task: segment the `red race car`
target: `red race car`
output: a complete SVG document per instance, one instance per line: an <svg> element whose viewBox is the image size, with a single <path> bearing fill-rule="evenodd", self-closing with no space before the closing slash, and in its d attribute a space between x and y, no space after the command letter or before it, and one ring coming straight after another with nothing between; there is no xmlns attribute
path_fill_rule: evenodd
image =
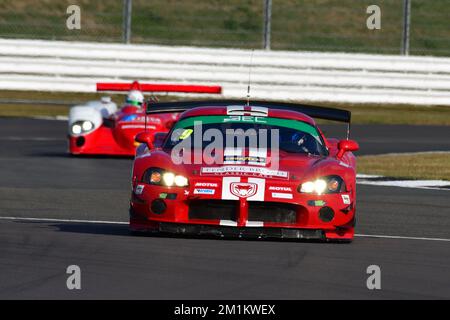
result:
<svg viewBox="0 0 450 320"><path fill-rule="evenodd" d="M127 83L97 83L97 91L129 91L125 104L118 110L116 105L109 97L105 97L100 101L91 101L83 105L72 107L69 113L69 132L68 136L69 142L69 152L74 155L105 155L134 156L137 144L134 140L135 136L144 129L153 132L167 132L178 117L179 113L170 113L146 116L145 111L146 105L142 92L169 92L202 93L216 94L221 92L221 87L215 86L183 85L151 84L140 84L136 81L131 84Z"/></svg>
<svg viewBox="0 0 450 320"><path fill-rule="evenodd" d="M145 232L163 232L187 234L266 238L318 239L349 242L354 238L356 192L355 157L352 152L358 150L358 144L348 138L340 141L324 136L312 118L318 118L346 122L350 128L350 111L286 103L255 101L249 103L235 100L213 101L156 103L146 110L149 115L177 112L184 112L168 133L140 132L135 140L142 143L137 150L132 173L132 191L130 207L130 228L134 233Z"/></svg>

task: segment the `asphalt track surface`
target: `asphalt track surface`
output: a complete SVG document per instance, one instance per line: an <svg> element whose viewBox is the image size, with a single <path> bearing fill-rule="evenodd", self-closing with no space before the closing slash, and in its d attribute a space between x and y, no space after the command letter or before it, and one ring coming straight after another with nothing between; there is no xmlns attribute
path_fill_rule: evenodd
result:
<svg viewBox="0 0 450 320"><path fill-rule="evenodd" d="M306 242L222 240L206 238L155 237L135 237L129 235L126 224L73 222L64 220L127 221L131 159L117 158L77 158L66 155L66 122L53 121L0 118L0 217L38 218L36 221L0 219L0 299L78 299L82 298L165 299L431 299L450 299L450 240L450 203L448 190L431 190L359 185L357 236L352 244L338 244ZM352 137L361 143L361 154L450 150L449 127L403 126L353 126ZM69 291L66 287L66 267L73 264L80 266L82 290ZM367 290L368 265L378 265L381 269L381 290ZM326 127L324 131L334 132L336 127ZM39 218L60 219L56 221L44 221ZM371 237L367 235L380 235L384 237Z"/></svg>

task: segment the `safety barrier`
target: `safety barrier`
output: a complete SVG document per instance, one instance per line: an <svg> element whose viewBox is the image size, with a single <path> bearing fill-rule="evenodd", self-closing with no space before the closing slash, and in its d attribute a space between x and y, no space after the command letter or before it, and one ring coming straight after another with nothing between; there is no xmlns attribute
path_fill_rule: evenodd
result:
<svg viewBox="0 0 450 320"><path fill-rule="evenodd" d="M247 86L250 77L252 98L263 99L350 103L385 103L427 105L450 105L450 58L438 57L400 56L336 53L248 50L140 45L109 44L32 40L18 40L0 39L0 89L81 92L95 92L95 82L139 80L143 82L162 83L221 85L225 98L246 98Z"/></svg>

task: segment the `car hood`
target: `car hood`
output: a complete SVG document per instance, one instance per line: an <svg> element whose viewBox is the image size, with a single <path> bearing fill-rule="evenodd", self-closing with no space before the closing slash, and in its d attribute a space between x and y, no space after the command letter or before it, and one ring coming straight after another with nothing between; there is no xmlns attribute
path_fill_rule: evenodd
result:
<svg viewBox="0 0 450 320"><path fill-rule="evenodd" d="M200 153L193 153L190 158L182 158L171 154L171 150L157 150L151 152L151 162L154 164L159 163L164 164L164 169L171 170L187 176L205 175L218 176L226 175L247 176L252 176L259 175L269 177L276 179L288 179L301 180L328 174L333 168L342 169L342 162L333 157L299 154L295 154L282 152L277 156L267 152L264 157L236 156L222 153L215 155L215 159L222 160L214 163L214 159L202 158ZM273 160L279 158L278 162Z"/></svg>

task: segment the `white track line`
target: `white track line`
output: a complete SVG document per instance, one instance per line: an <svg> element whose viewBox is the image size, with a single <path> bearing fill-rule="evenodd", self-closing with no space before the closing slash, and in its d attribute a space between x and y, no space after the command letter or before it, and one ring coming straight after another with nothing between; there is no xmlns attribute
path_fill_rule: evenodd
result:
<svg viewBox="0 0 450 320"><path fill-rule="evenodd" d="M430 189L437 190L450 191L450 181L438 180L392 180L374 181L363 179L357 179L357 184L362 185L382 186L397 187L407 188L422 189Z"/></svg>
<svg viewBox="0 0 450 320"><path fill-rule="evenodd" d="M24 137L9 136L5 137L0 137L0 141L66 141L67 139L60 138L42 137Z"/></svg>
<svg viewBox="0 0 450 320"><path fill-rule="evenodd" d="M120 221L89 220L69 219L45 218L40 218L18 217L0 217L0 220L22 221L41 222L58 222L77 223L100 224L126 225L128 225L128 222ZM433 241L450 242L450 239L440 238L415 237L402 236L380 235L359 234L355 234L355 237L376 238L394 239L411 240Z"/></svg>
<svg viewBox="0 0 450 320"><path fill-rule="evenodd" d="M439 154L449 154L450 152L450 151L446 150L435 150L433 151L426 151L408 152L390 153L374 154L364 155L361 157L367 156L374 157L393 156L401 156L416 155Z"/></svg>
<svg viewBox="0 0 450 320"><path fill-rule="evenodd" d="M355 234L355 237L375 238L395 239L417 240L433 241L437 241L450 242L450 239L441 238L437 238L417 237L400 236L382 235L373 235L359 234Z"/></svg>
<svg viewBox="0 0 450 320"><path fill-rule="evenodd" d="M58 116L38 116L30 117L31 119L40 120L46 120L63 121L68 121L68 116L60 115L56 115Z"/></svg>
<svg viewBox="0 0 450 320"><path fill-rule="evenodd" d="M18 217L0 217L0 220L9 220L24 221L45 222L59 222L80 223L101 224L110 224L127 225L128 223L129 222L117 221L112 221L94 220L90 220L68 219L46 218L40 218Z"/></svg>

